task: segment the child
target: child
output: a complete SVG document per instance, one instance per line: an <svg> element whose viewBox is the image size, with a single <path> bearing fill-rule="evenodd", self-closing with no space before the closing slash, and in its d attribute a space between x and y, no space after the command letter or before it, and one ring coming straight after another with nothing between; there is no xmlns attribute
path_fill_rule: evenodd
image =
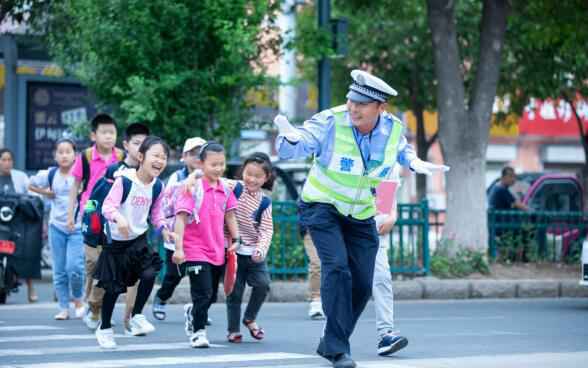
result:
<svg viewBox="0 0 588 368"><path fill-rule="evenodd" d="M124 153L115 147L117 135L117 129L115 120L107 114L99 113L91 120L91 139L96 143L91 147L85 150L77 157L73 167L72 174L75 180L70 190L67 217L67 227L72 232L81 216L82 211L96 183L105 173L108 166L113 163L120 161L124 158ZM89 329L94 329L98 326L103 291L95 287L92 275L95 269L99 253L99 245L91 243L84 239L85 267L85 294L89 308L84 320Z"/></svg>
<svg viewBox="0 0 588 368"><path fill-rule="evenodd" d="M150 130L145 124L137 122L129 125L125 130L124 138L122 143L126 154L124 160L111 164L107 169L103 180L107 181L111 186L116 177L120 176L127 168L136 169L139 165L139 149L144 140L150 134ZM126 306L124 318L124 327L126 335L136 335L136 331L133 331L129 323L137 291L137 285L128 287L125 300ZM90 313L86 315L86 319L91 326L97 321L92 319ZM91 198L95 193L93 192Z"/></svg>
<svg viewBox="0 0 588 368"><path fill-rule="evenodd" d="M251 336L255 339L260 340L264 338L264 330L257 325L256 318L269 290L270 277L265 260L271 242L273 231L270 197L264 197L262 188L271 190L273 182L272 166L269 157L262 153L254 153L245 160L242 167L242 181L235 184L244 186L238 201L236 216L241 237L241 243L237 250L237 275L233 291L227 298L228 332L228 342L239 343L243 340L239 327L241 315L241 304L246 282L253 288L242 322L249 330ZM262 207L264 200L266 205Z"/></svg>
<svg viewBox="0 0 588 368"><path fill-rule="evenodd" d="M29 189L50 199L51 203L51 209L49 217L49 227L48 231L52 254L53 276L53 282L60 310L54 317L55 320L69 320L69 311L70 295L72 296L75 309L75 318L81 318L85 310L82 303L84 272L84 252L83 241L79 223L75 226L73 231L67 228L67 213L69 193L74 181L71 172L75 157L75 143L68 139L61 139L56 143L55 160L59 166L43 170L31 178Z"/></svg>
<svg viewBox="0 0 588 368"><path fill-rule="evenodd" d="M397 219L396 193L400 182L398 169L400 167L396 166L392 171L392 180L382 181L376 189L376 202L378 213L375 217L376 224L379 236L379 247L377 253L374 272L374 277L372 289L376 314L376 327L378 335L378 345L377 350L379 355L384 356L390 355L402 349L408 345L407 338L400 336L398 332L394 331L393 296L393 287L388 257L388 252L390 245L390 233Z"/></svg>
<svg viewBox="0 0 588 368"><path fill-rule="evenodd" d="M172 260L172 256L175 250L174 243L164 243L166 258L166 273L160 288L155 295L152 306L152 311L154 318L161 320L165 320L166 316L166 311L165 306L167 301L172 295L175 289L180 282L185 274L185 264L179 265L174 264ZM171 187L183 181L197 169L201 168L201 163L199 159L199 154L201 147L207 142L199 137L194 137L186 140L184 145L182 159L185 166L172 174L169 179L166 187ZM214 294L212 298L216 299Z"/></svg>
<svg viewBox="0 0 588 368"><path fill-rule="evenodd" d="M209 344L206 334L206 325L213 289L218 287L225 263L224 226L226 222L231 238L231 246L228 251L234 251L238 243L238 230L234 212L237 203L234 195L220 179L225 169L225 156L223 146L217 143L211 142L203 146L199 154L202 164L203 178L198 180L193 195L190 191L181 193L175 206L176 215L175 228L175 251L172 258L176 264L181 264L185 259L187 275L189 275L192 301L191 315L192 319L192 333L190 337L191 346L195 348L208 348Z"/></svg>
<svg viewBox="0 0 588 368"><path fill-rule="evenodd" d="M201 148L207 141L200 137L193 137L186 140L183 148L181 161L185 164L183 167L173 173L168 179L167 186L171 186L184 180L193 172L200 167L199 153Z"/></svg>
<svg viewBox="0 0 588 368"><path fill-rule="evenodd" d="M102 212L108 222L105 232L112 240L103 249L99 257L94 277L105 291L101 316L101 324L95 333L101 348L115 348L116 344L111 324L111 319L117 297L129 287L139 281L137 294L129 324L133 330L137 331L137 335L144 335L156 330L141 312L152 290L157 273L160 269L162 263L157 253L153 252L147 243L148 219L158 229L164 224L161 214L161 198L163 186L158 177L166 167L169 148L159 137L149 136L144 140L139 149L139 168L135 170L128 170L116 179L102 206ZM168 237L166 228L163 236Z"/></svg>

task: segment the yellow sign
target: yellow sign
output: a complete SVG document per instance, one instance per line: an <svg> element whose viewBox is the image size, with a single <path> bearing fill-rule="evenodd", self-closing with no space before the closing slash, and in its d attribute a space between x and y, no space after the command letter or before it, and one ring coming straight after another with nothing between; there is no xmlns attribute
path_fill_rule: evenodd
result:
<svg viewBox="0 0 588 368"><path fill-rule="evenodd" d="M503 137L516 137L519 135L518 122L518 117L511 113L504 122L498 123L493 119L490 130L490 138ZM438 120L436 112L425 111L424 116L424 122L426 135L429 136L433 135L438 129ZM408 128L414 133L416 133L416 118L411 111L407 111L404 115L404 120Z"/></svg>

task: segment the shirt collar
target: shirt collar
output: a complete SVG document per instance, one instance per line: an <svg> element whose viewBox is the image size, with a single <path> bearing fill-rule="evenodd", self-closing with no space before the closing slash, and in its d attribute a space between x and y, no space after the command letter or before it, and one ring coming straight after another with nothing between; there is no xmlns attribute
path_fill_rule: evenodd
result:
<svg viewBox="0 0 588 368"><path fill-rule="evenodd" d="M95 143L92 147L92 161L95 161L102 160L102 158L99 153L97 149L97 145ZM117 161L116 150L117 149L113 148L111 154L111 162L115 162Z"/></svg>
<svg viewBox="0 0 588 368"><path fill-rule="evenodd" d="M222 184L220 180L217 182L216 186L212 186L209 182L207 178L203 177L202 179L203 189L205 192L208 191L212 191L223 192L224 194L224 189Z"/></svg>

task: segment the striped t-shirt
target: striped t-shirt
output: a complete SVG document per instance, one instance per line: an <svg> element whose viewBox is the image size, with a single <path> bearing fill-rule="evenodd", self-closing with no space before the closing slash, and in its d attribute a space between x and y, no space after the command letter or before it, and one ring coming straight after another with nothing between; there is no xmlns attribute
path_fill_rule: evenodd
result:
<svg viewBox="0 0 588 368"><path fill-rule="evenodd" d="M239 234L243 243L237 251L238 254L245 255L252 255L255 249L259 249L265 257L270 247L273 233L272 209L271 204L262 214L259 227L254 226L254 214L258 209L262 199L263 195L261 190L255 193L249 192L242 182L243 186L243 190L238 200L238 204L236 212L236 216L239 228ZM232 191L238 181L228 180L228 185Z"/></svg>

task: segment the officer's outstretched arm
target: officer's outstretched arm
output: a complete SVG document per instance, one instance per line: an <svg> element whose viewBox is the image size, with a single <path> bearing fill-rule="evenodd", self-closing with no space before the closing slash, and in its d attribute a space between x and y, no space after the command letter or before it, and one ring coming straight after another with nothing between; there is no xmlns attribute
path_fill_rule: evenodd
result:
<svg viewBox="0 0 588 368"><path fill-rule="evenodd" d="M450 167L445 165L439 165L424 161L418 158L414 158L410 163L410 168L414 171L419 174L424 174L430 176L435 172L446 172L450 170Z"/></svg>

